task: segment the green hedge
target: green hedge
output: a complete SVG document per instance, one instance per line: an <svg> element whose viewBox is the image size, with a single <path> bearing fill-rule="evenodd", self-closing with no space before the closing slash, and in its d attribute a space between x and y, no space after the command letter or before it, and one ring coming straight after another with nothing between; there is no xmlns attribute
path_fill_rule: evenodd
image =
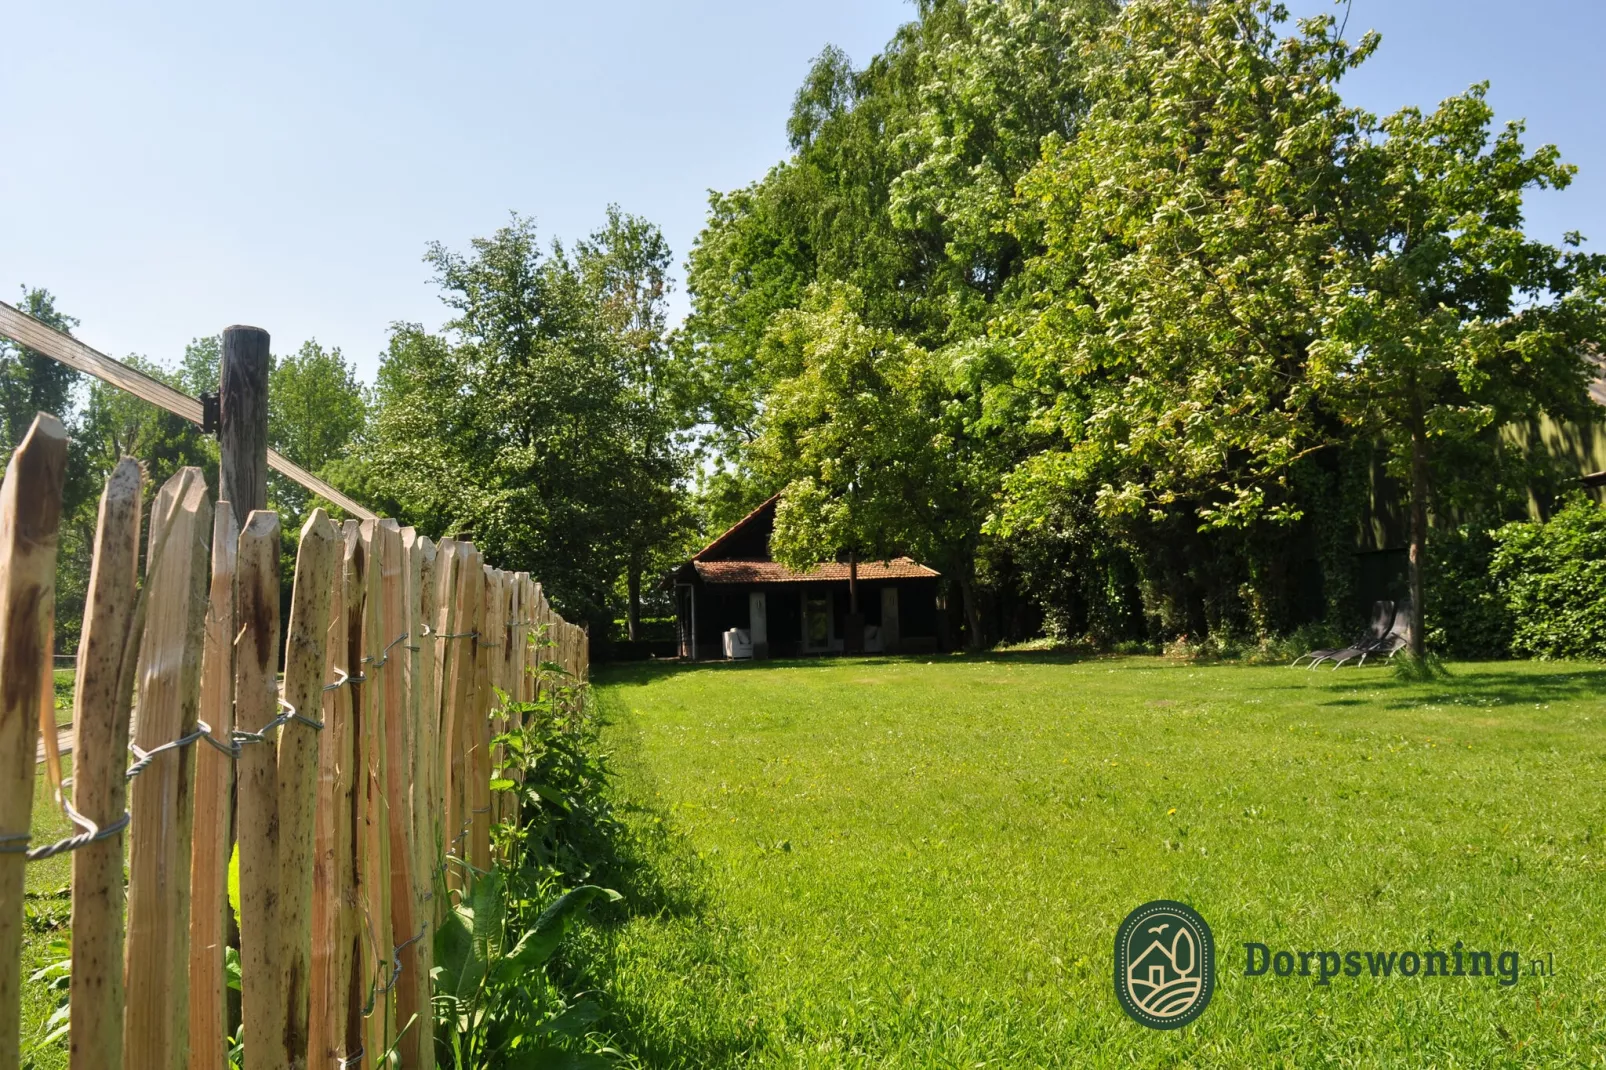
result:
<svg viewBox="0 0 1606 1070"><path fill-rule="evenodd" d="M1586 498L1572 500L1546 523L1519 522L1505 525L1492 533L1496 546L1490 568L1491 578L1512 616L1512 653L1543 658L1606 658L1606 510Z"/></svg>
<svg viewBox="0 0 1606 1070"><path fill-rule="evenodd" d="M1496 659L1510 657L1513 625L1512 614L1496 582L1491 579L1491 564L1497 545L1487 524L1467 523L1452 528L1434 529L1429 536L1427 563L1427 648L1442 656L1460 660Z"/></svg>

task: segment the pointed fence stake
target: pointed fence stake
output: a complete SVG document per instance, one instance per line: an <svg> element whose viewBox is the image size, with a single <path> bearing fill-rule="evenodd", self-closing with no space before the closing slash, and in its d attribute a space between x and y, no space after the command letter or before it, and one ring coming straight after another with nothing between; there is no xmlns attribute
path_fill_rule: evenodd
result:
<svg viewBox="0 0 1606 1070"><path fill-rule="evenodd" d="M279 879L276 964L280 977L278 992L283 1000L274 1033L253 1043L272 1045L271 1063L294 1070L307 1068L311 993L312 907L318 768L322 730L306 722L321 723L326 644L332 593L343 548L338 529L321 508L313 509L300 534L287 639L283 693L285 707L306 720L292 719L279 729L277 758L279 834Z"/></svg>
<svg viewBox="0 0 1606 1070"><path fill-rule="evenodd" d="M192 909L190 927L190 981L189 1034L191 1067L222 1066L227 1062L227 995L225 965L228 867L231 847L228 818L234 775L233 760L216 746L197 747L195 829L191 859ZM200 718L210 726L213 740L222 748L230 748L234 723L233 701L236 558L239 531L229 502L218 502L213 519L211 581L201 666Z"/></svg>
<svg viewBox="0 0 1606 1070"><path fill-rule="evenodd" d="M278 959L279 854L280 826L276 754L271 742L243 743L237 763L242 1020L248 1042L244 1053L247 1070L279 1069L271 1044L257 1039L275 1037L284 1003ZM280 520L275 512L259 510L250 513L240 537L237 561L240 627L236 644L236 718L240 732L259 734L278 713L277 669L280 631Z"/></svg>
<svg viewBox="0 0 1606 1070"><path fill-rule="evenodd" d="M24 867L31 821L36 763L37 727L42 702L54 700L51 649L57 549L67 442L66 432L57 418L40 413L8 464L0 497L0 757L0 875L0 1067L14 1067L20 1063L20 961L24 920Z"/></svg>
<svg viewBox="0 0 1606 1070"><path fill-rule="evenodd" d="M198 721L201 660L207 604L212 509L201 469L187 466L172 477L156 496L150 526L144 631L138 664L138 693L135 744L152 756L130 785L131 811L125 978L124 1066L141 1070L180 1070L188 1064L188 958L194 776Z"/></svg>

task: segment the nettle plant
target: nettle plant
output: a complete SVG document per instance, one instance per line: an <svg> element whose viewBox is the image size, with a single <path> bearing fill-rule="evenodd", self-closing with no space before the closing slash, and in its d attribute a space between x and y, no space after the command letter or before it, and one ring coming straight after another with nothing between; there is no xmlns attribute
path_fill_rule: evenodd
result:
<svg viewBox="0 0 1606 1070"><path fill-rule="evenodd" d="M566 991L554 977L564 939L593 903L620 901L619 893L590 882L608 859L616 822L602 793L609 771L598 746L586 687L557 664L541 661L536 701L513 704L502 694L500 714L514 727L496 737L492 789L518 799L517 818L499 823L492 831L500 863L489 873L465 867L467 888L435 936L434 999L438 1063L444 1067L575 1068L612 1066L617 1052L599 1047L590 1034L602 1011L596 1000Z"/></svg>
<svg viewBox="0 0 1606 1070"><path fill-rule="evenodd" d="M587 998L570 999L548 975L546 967L556 955L566 934L593 900L618 900L618 893L589 884L551 898L552 882L526 871L511 875L495 870L477 875L461 901L455 905L436 934L433 980L438 1062L444 1067L572 1068L612 1066L608 1051L584 1051L590 1026L602 1015L599 1004Z"/></svg>

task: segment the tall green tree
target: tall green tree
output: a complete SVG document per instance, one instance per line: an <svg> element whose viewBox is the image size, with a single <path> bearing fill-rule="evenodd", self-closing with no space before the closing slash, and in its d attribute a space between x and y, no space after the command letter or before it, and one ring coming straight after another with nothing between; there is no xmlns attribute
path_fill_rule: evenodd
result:
<svg viewBox="0 0 1606 1070"><path fill-rule="evenodd" d="M1494 138L1481 89L1451 100L1426 119L1412 109L1382 121L1341 101L1338 81L1376 49L1375 35L1349 47L1330 16L1307 19L1285 37L1286 9L1266 0L1132 0L1100 43L1088 83L1094 104L1075 140L1048 142L1042 163L1021 181L1017 231L1041 244L1018 303L998 320L1023 345L1020 374L1040 399L1033 425L1048 438L1013 472L999 529L1028 529L1081 500L1133 548L1141 569L1199 580L1205 561L1228 564L1209 581L1263 603L1288 582L1288 536L1324 507L1316 473L1380 440L1410 495L1414 643L1423 642L1423 561L1431 500L1430 447L1437 439L1455 466L1490 472L1500 424L1542 412L1587 420L1585 351L1598 326L1600 260L1530 241L1520 231L1523 190L1565 184L1570 174L1549 147L1527 156L1513 128ZM1190 561L1168 563L1178 546L1193 548ZM1176 613L1168 626L1190 631L1191 616Z"/></svg>
<svg viewBox="0 0 1606 1070"><path fill-rule="evenodd" d="M624 414L630 445L619 461L622 479L632 485L627 497L628 522L624 577L627 635L632 641L640 638L644 576L666 571L671 564L666 555L681 549L692 520L685 483L691 460L687 431L695 421L695 398L692 379L672 348L666 329L666 300L670 290L671 251L660 230L649 221L609 205L606 225L575 246L575 267L623 359Z"/></svg>
<svg viewBox="0 0 1606 1070"><path fill-rule="evenodd" d="M317 475L345 455L365 429L368 419L367 397L352 365L346 362L338 348L327 349L310 339L294 354L275 358L269 376L268 443L290 460ZM288 480L275 479L274 500L297 516L306 508L308 495L304 489ZM286 530L299 529L299 525L286 525Z"/></svg>
<svg viewBox="0 0 1606 1070"><path fill-rule="evenodd" d="M955 583L962 601L968 644L979 647L985 638L976 592L976 557L985 517L996 489L1000 466L990 462L984 444L991 440L972 405L982 395L970 377L984 372L985 354L928 353L893 330L865 323L862 294L847 284L818 284L809 290L802 307L776 316L759 355L772 385L747 459L762 479L782 489L772 546L776 559L798 570L844 556L851 562L908 554L934 565Z"/></svg>
<svg viewBox="0 0 1606 1070"><path fill-rule="evenodd" d="M787 128L793 154L750 187L711 197L709 219L688 261L688 285L694 305L685 330L703 371L715 449L739 469L741 444L754 436L768 383L757 356L775 314L800 307L810 284L832 281L849 283L862 295L864 320L872 326L896 329L928 351L983 335L991 308L1019 274L1029 250L1008 226L1016 180L1037 161L1044 136L1073 134L1086 106L1082 85L1083 45L1117 7L1111 0L920 0L917 17L860 70L835 47L822 51L798 92ZM748 497L761 498L772 489L756 483Z"/></svg>
<svg viewBox="0 0 1606 1070"><path fill-rule="evenodd" d="M1584 423L1600 419L1586 388L1598 369L1590 358L1606 320L1606 257L1533 240L1523 230L1523 195L1534 189L1565 189L1575 173L1553 145L1526 152L1518 122L1495 133L1485 86L1478 86L1425 114L1411 107L1367 128L1368 137L1346 160L1342 231L1324 287L1325 336L1313 347L1313 371L1323 398L1352 430L1387 442L1391 469L1408 489L1411 519L1409 561L1413 610L1412 649L1418 657L1424 652L1425 576L1430 512L1435 503L1432 455L1436 448L1489 438L1504 424L1551 415Z"/></svg>
<svg viewBox="0 0 1606 1070"><path fill-rule="evenodd" d="M182 389L193 396L217 392L220 387L220 377L222 342L221 334L192 339L186 346L176 373Z"/></svg>
<svg viewBox="0 0 1606 1070"><path fill-rule="evenodd" d="M633 458L641 446L634 370L637 360L581 269L559 245L543 250L530 221L517 218L490 237L475 239L466 254L433 244L427 256L453 316L440 336L411 325L396 326L378 378L371 465L392 489L404 515L432 535L471 535L491 559L539 576L566 616L604 626L612 620L615 585L630 557L641 483Z"/></svg>
<svg viewBox="0 0 1606 1070"><path fill-rule="evenodd" d="M1180 0L1134 0L1100 38L1089 70L1090 111L1074 139L1048 138L1041 162L1019 182L1019 211L1010 225L1041 252L1030 263L1019 302L1002 311L995 328L1018 341L1022 386L1037 400L1030 424L1037 441L1013 473L995 531L1019 538L1090 507L1107 532L1129 545L1138 563L1151 609L1167 632L1190 632L1220 623L1243 588L1266 600L1287 574L1239 564L1306 515L1295 469L1330 441L1308 371L1311 344L1320 336L1327 257L1339 235L1343 160L1360 137L1361 114L1343 105L1335 84L1376 46L1372 37L1353 49L1339 39L1331 18L1313 20L1286 42L1277 31L1278 9L1252 0L1199 5Z"/></svg>

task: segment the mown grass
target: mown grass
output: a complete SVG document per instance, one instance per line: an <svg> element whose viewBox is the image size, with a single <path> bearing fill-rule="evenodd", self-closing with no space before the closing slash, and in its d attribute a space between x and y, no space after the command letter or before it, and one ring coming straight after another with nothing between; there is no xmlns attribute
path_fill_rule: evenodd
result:
<svg viewBox="0 0 1606 1070"><path fill-rule="evenodd" d="M42 984L27 982L28 975L59 957L51 945L54 940L69 940L71 854L65 854L27 865L25 881L25 925L22 965L22 1039L25 1052L45 1035L45 1025L56 1008L58 995ZM49 844L76 831L55 804L52 789L41 765L36 775L31 846ZM64 727L71 722L74 675L72 670L57 669L53 675L56 723ZM69 1065L65 1045L53 1045L35 1052L32 1065L39 1070L53 1070ZM63 757L63 777L72 776L72 757Z"/></svg>
<svg viewBox="0 0 1606 1070"><path fill-rule="evenodd" d="M590 983L606 994L613 1038L651 1067L1490 1067L1606 1066L1606 668L1520 663L1454 665L1450 680L1407 684L1385 668L1313 673L1279 667L1198 666L1151 658L1015 657L841 660L688 669L635 667L599 673L599 700L640 858L633 915L589 937ZM1196 1023L1175 1032L1151 1032L1124 1017L1111 990L1113 933L1128 910L1157 897L1188 901L1213 925L1221 969L1213 1003ZM1513 988L1473 978L1245 978L1243 942L1289 949L1448 949L1459 939L1469 947L1554 956L1554 978L1523 977Z"/></svg>
<svg viewBox="0 0 1606 1070"><path fill-rule="evenodd" d="M43 1038L46 1024L57 1007L57 994L41 983L29 983L29 975L59 957L50 945L56 940L69 940L71 854L64 854L28 865L25 880L25 924L22 965L22 1039L24 1052ZM36 777L33 817L32 846L49 844L76 831L56 806L50 785L41 766ZM65 1045L51 1045L36 1052L32 1065L38 1070L55 1070L69 1065ZM71 776L72 760L70 755L63 758L64 776Z"/></svg>

